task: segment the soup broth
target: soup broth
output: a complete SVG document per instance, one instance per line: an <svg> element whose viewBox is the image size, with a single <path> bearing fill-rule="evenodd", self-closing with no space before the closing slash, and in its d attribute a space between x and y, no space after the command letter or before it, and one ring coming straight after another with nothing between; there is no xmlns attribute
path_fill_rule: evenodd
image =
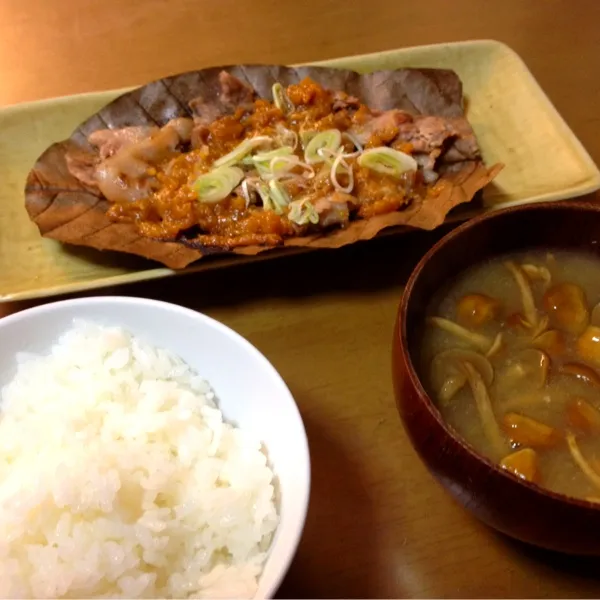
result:
<svg viewBox="0 0 600 600"><path fill-rule="evenodd" d="M600 502L600 257L582 252L534 250L495 258L475 266L456 278L433 298L427 310L427 322L419 365L425 387L436 403L445 421L478 452L516 476L536 483L553 491L593 501Z"/></svg>

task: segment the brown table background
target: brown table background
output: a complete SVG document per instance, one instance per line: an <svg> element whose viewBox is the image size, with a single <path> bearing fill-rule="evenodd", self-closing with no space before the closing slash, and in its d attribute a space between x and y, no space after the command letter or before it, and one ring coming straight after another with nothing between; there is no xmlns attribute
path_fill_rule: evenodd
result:
<svg viewBox="0 0 600 600"><path fill-rule="evenodd" d="M296 257L98 292L137 295L172 301L205 312L240 332L259 348L280 371L295 395L306 424L313 463L313 489L305 533L295 560L278 595L283 598L375 597L600 597L600 560L556 556L509 541L479 524L455 504L431 478L407 442L394 405L390 377L390 346L393 322L404 282L419 258L440 232L375 241L336 251ZM0 106L54 96L126 86L181 71L212 65L245 62L294 63L422 44L480 38L496 38L512 46L522 57L593 157L600 164L600 3L596 0L429 0L425 2L377 0L0 0ZM33 304L0 304L0 316Z"/></svg>

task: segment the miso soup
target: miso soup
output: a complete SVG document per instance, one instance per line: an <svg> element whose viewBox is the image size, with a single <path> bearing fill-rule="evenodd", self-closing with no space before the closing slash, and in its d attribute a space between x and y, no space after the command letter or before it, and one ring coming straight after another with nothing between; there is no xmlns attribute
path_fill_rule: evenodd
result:
<svg viewBox="0 0 600 600"><path fill-rule="evenodd" d="M428 309L420 366L423 383L447 423L477 451L514 475L536 483L552 491L593 501L600 501L600 257L582 252L533 250L499 257L479 264L460 275L434 297Z"/></svg>

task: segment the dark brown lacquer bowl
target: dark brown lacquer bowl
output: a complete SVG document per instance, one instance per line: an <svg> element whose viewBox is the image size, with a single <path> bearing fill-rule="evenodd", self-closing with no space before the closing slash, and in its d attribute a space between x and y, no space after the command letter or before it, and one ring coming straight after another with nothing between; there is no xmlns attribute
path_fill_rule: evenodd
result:
<svg viewBox="0 0 600 600"><path fill-rule="evenodd" d="M419 380L414 359L422 336L426 308L432 295L450 279L473 264L502 253L538 247L591 250L600 256L600 203L579 201L564 203L546 203L506 209L475 218L449 233L424 256L411 275L399 309L393 340L393 374L396 399L403 424L416 451L434 476L459 503L488 525L512 537L537 546L572 554L600 555L600 506L547 491L508 474L478 454L443 422L441 416Z"/></svg>

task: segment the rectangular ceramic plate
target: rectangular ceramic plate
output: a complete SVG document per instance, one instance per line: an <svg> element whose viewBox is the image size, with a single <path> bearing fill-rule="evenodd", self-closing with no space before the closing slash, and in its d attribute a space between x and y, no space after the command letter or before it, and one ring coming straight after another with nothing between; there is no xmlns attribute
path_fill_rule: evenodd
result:
<svg viewBox="0 0 600 600"><path fill-rule="evenodd" d="M313 63L363 72L404 67L433 67L454 69L462 80L467 103L467 116L474 128L486 163L503 162L506 166L498 177L484 192L484 210L525 203L560 200L591 192L600 188L600 173L581 144L560 116L517 54L501 43L483 40L416 47ZM0 110L0 302L43 297L175 275L173 271L133 257L81 248L66 248L54 241L41 238L35 225L30 222L24 207L23 187L25 178L38 155L51 143L68 137L77 125L127 89L122 89L21 104ZM239 256L201 260L179 274L226 266L235 263L269 259L282 253L276 250L252 257ZM300 252L306 249L286 249L286 253ZM551 146L552 154L544 151Z"/></svg>

